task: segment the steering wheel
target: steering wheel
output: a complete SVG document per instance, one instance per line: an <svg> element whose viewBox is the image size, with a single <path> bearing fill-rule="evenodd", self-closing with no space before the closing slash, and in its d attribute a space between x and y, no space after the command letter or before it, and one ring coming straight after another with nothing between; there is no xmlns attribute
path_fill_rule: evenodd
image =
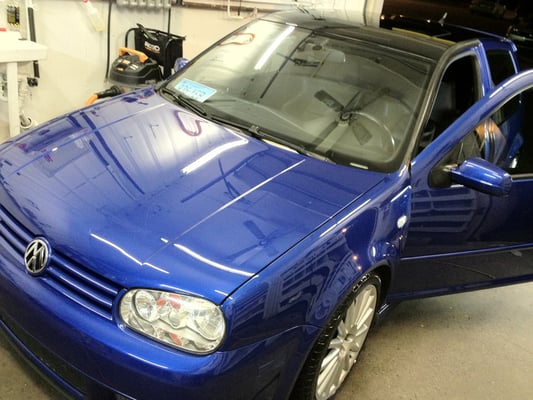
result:
<svg viewBox="0 0 533 400"><path fill-rule="evenodd" d="M389 128L380 120L368 113L360 110L353 110L346 113L350 115L341 115L341 121L347 121L352 128L352 132L358 141L363 145L377 136L380 144L383 148L384 152L388 154L393 154L395 147L395 140ZM354 129L353 123L360 118L363 118L369 121L374 125L376 125L379 129L371 130L371 137L364 137L360 130Z"/></svg>

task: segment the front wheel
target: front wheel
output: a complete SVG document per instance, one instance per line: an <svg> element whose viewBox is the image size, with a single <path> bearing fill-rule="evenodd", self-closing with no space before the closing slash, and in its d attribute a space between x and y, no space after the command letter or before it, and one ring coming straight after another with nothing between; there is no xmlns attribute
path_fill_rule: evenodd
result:
<svg viewBox="0 0 533 400"><path fill-rule="evenodd" d="M328 323L319 337L306 361L292 393L291 400L323 400L330 399L337 391L344 381L357 360L374 320L381 288L381 281L378 275L367 275L358 283L344 301L339 306L332 316Z"/></svg>

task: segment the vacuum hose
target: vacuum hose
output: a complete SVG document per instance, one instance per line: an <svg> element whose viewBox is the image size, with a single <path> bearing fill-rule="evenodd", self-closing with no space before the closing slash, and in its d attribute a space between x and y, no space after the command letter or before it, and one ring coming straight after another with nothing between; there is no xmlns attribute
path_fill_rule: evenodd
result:
<svg viewBox="0 0 533 400"><path fill-rule="evenodd" d="M119 86L114 85L108 89L103 91L92 94L87 100L85 104L86 106L91 105L97 100L102 98L111 97L118 95L122 93L122 91Z"/></svg>

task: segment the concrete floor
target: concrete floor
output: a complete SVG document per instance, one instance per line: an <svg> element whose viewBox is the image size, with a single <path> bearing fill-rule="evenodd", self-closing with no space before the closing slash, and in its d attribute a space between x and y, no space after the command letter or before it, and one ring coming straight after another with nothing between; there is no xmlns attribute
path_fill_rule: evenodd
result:
<svg viewBox="0 0 533 400"><path fill-rule="evenodd" d="M404 400L460 400L524 400L533 398L533 283L519 285L463 294L406 302L398 306L371 332L365 349L359 361L336 400L373 400L377 399ZM4 339L0 339L0 400L57 400L63 398L41 378L11 347Z"/></svg>

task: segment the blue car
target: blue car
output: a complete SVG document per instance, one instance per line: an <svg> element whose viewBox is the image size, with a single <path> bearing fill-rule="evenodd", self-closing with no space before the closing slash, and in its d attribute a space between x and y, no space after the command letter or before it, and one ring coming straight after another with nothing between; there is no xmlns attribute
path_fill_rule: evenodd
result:
<svg viewBox="0 0 533 400"><path fill-rule="evenodd" d="M400 301L530 281L533 277L533 143L528 108L533 71L519 72L515 45L505 38L448 25L384 17L379 27L352 22L331 11L297 10L268 15L250 23L216 43L162 83L120 95L52 120L0 145L0 328L23 353L70 396L81 399L229 399L327 399L333 397L354 366L373 323Z"/></svg>

